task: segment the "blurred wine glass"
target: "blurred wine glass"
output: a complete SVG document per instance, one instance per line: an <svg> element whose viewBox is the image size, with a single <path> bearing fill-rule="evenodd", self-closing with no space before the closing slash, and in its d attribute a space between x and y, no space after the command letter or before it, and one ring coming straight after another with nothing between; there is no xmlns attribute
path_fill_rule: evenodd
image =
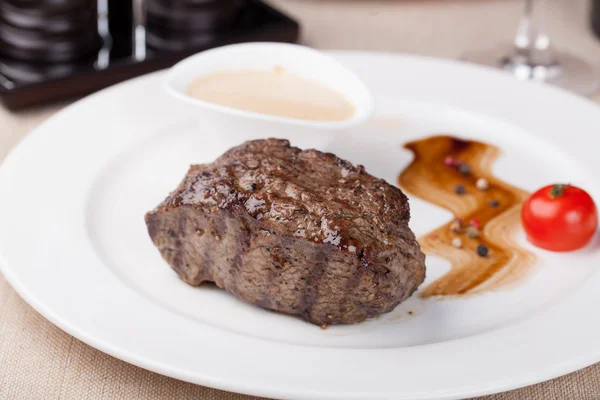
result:
<svg viewBox="0 0 600 400"><path fill-rule="evenodd" d="M543 28L543 21L540 17L542 8L547 0L524 0L524 12L519 22L513 45L502 46L492 49L477 51L468 53L463 56L464 60L476 63L500 68L511 73L519 79L539 81L555 85L585 96L590 96L598 90L600 82L598 70L583 60L571 54L557 51L551 47L550 39Z"/></svg>

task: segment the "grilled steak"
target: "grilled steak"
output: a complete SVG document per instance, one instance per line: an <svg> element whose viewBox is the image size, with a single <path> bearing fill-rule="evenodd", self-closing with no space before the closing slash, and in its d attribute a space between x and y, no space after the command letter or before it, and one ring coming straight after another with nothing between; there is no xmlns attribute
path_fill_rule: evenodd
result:
<svg viewBox="0 0 600 400"><path fill-rule="evenodd" d="M184 281L193 286L209 281L245 301L265 308L299 316L312 323L320 325L355 323L388 312L412 294L425 278L424 256L408 224L410 216L407 198L399 189L366 173L363 166L356 167L332 154L294 148L286 140L268 139L247 142L226 152L212 164L192 166L184 179L163 203L145 217L150 236L164 258Z"/></svg>

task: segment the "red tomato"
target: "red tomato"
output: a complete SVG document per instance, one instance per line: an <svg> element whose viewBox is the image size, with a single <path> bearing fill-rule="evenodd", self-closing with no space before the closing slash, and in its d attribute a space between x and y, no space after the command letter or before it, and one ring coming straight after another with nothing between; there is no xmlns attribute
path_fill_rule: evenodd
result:
<svg viewBox="0 0 600 400"><path fill-rule="evenodd" d="M521 216L524 229L530 242L536 246L548 250L561 252L574 250L584 247L591 239L597 230L598 218L596 206L590 195L585 191L577 187L569 185L549 185L532 194L523 204Z"/></svg>

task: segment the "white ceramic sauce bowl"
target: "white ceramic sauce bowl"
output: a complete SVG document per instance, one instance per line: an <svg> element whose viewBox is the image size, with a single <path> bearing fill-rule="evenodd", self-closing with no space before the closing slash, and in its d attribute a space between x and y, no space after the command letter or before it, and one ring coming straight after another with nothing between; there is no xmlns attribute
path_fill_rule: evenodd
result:
<svg viewBox="0 0 600 400"><path fill-rule="evenodd" d="M174 66L168 72L164 84L166 91L188 109L193 118L201 125L200 129L212 137L217 136L232 146L247 140L271 137L289 139L293 145L303 148L312 148L323 149L336 138L339 133L364 123L372 116L374 108L373 96L363 82L353 73L334 59L318 51L303 46L279 43L246 43L217 48L199 53L183 60ZM218 72L263 71L272 71L277 67L301 77L313 80L342 94L355 108L354 116L342 121L324 122L287 118L252 112L220 105L198 99L186 94L190 84L199 77Z"/></svg>

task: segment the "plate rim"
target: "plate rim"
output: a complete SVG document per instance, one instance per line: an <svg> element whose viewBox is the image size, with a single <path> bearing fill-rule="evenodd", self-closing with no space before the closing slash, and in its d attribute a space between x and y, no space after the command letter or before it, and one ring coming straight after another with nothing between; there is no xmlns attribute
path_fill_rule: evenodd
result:
<svg viewBox="0 0 600 400"><path fill-rule="evenodd" d="M114 348L78 329L62 319L38 300L20 281L16 273L8 266L3 254L0 251L0 268L7 280L20 296L38 312L58 327L87 344L115 357L149 370L179 379L189 381L190 377L186 371L180 371L175 368L156 364L121 349ZM99 97L111 92L120 90L134 82L148 80L165 73L161 71L136 78L116 85L98 92L62 109L36 128L16 145L9 153L0 166L0 183L4 182L5 175L10 173L10 168L21 152L41 135L46 127L63 118L75 108L84 103L92 102ZM595 351L587 353L587 357L574 359L542 377L534 373L518 382L497 382L494 388L464 388L460 393L454 392L440 393L442 398L453 398L494 393L499 390L508 390L551 379L589 365L600 360L600 346ZM311 396L315 395L322 398L358 398L355 393L315 393L308 391L301 393L297 391L285 392L274 391L263 387L243 387L230 382L226 379L220 381L208 378L203 382L194 376L192 383L198 383L206 386L256 395L283 397ZM461 67L491 73L500 79L500 73L481 67L474 66L460 62L427 57L390 53L368 52L344 52L331 52L337 57L346 58L361 57L389 57L443 65L457 65ZM563 98L570 97L572 101L588 103L598 108L595 104L559 89L547 87L537 88L554 97L557 93ZM396 395L396 393L377 393L377 396L387 397ZM430 398L427 394L423 399Z"/></svg>

